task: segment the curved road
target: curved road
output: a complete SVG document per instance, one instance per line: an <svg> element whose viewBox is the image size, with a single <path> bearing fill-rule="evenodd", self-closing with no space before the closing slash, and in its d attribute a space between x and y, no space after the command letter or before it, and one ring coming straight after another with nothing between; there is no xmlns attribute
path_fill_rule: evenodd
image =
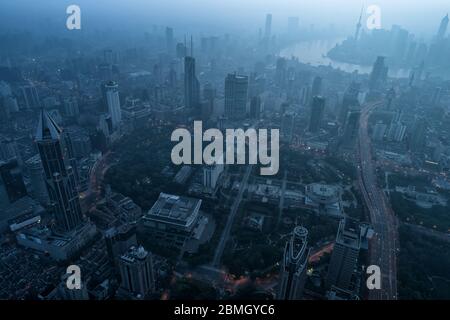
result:
<svg viewBox="0 0 450 320"><path fill-rule="evenodd" d="M397 299L397 264L396 257L398 246L397 220L390 205L390 203L382 189L377 184L377 180L375 172L374 162L372 158L371 141L368 134L368 120L371 112L384 103L380 101L364 105L361 112L359 132L358 151L358 158L359 162L358 171L358 177L360 188L370 215L371 223L374 229L375 235L370 244L370 252L369 257L371 265L379 265L382 277L380 290L375 289L369 291L369 300L393 300Z"/></svg>

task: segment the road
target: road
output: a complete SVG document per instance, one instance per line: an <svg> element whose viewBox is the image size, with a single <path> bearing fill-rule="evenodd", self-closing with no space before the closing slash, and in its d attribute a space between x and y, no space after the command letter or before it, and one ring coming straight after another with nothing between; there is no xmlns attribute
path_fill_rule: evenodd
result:
<svg viewBox="0 0 450 320"><path fill-rule="evenodd" d="M226 225L220 238L219 243L216 249L212 264L213 267L220 267L221 260L225 246L229 238L231 230L234 220L239 208L244 193L247 188L249 178L252 171L253 165L247 165L245 171L244 176L240 184L239 190L237 195L232 204Z"/></svg>
<svg viewBox="0 0 450 320"><path fill-rule="evenodd" d="M369 290L369 300L393 300L397 299L397 258L396 260L398 239L397 227L398 223L390 204L389 200L377 184L374 163L372 158L371 141L368 134L368 120L371 112L379 106L383 104L381 101L364 105L361 113L360 122L358 148L358 159L359 163L358 172L358 180L362 194L369 212L371 223L374 229L375 235L371 242L369 257L371 265L378 265L381 270L382 277L380 290Z"/></svg>
<svg viewBox="0 0 450 320"><path fill-rule="evenodd" d="M104 175L111 165L111 158L112 154L111 152L107 152L98 159L92 168L90 174L89 185L88 190L84 193L82 197L83 201L82 202L83 212L87 212L100 200L101 196L101 186L103 179Z"/></svg>
<svg viewBox="0 0 450 320"><path fill-rule="evenodd" d="M288 171L286 170L285 169L282 182L281 195L280 193L279 209L278 218L277 220L276 229L278 229L280 225L282 218L284 206L285 192L286 192L287 178Z"/></svg>

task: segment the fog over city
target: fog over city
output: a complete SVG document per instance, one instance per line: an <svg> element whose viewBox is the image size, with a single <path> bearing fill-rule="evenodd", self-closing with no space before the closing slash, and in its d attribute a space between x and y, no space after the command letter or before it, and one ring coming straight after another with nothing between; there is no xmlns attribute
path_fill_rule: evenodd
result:
<svg viewBox="0 0 450 320"><path fill-rule="evenodd" d="M159 300L173 300L165 310L173 316L250 315L264 316L304 308L297 300L425 300L450 299L450 0L307 0L145 0L0 0L0 300L153 300L152 308L160 308ZM202 305L184 304L186 300L202 301ZM238 305L242 300L257 302Z"/></svg>
<svg viewBox="0 0 450 320"><path fill-rule="evenodd" d="M91 26L96 29L109 28L117 29L142 28L160 24L169 24L178 29L206 33L206 29L212 33L219 32L258 30L263 16L267 11L273 14L273 31L283 31L286 27L286 19L290 16L299 16L301 24L307 26L313 24L318 28L329 28L331 24L339 35L352 29L359 14L362 6L377 5L382 9L382 26L389 29L392 24L399 24L419 36L430 37L436 26L432 23L448 10L448 0L384 0L372 1L350 0L341 1L333 0L231 0L224 1L214 0L167 0L163 1L151 0L130 0L126 1L114 0L80 0L76 1L60 0L41 0L37 1L17 0L2 0L0 4L0 25L4 28L32 29L57 32L56 24L65 22L64 11L69 4L76 4L82 7L85 26Z"/></svg>

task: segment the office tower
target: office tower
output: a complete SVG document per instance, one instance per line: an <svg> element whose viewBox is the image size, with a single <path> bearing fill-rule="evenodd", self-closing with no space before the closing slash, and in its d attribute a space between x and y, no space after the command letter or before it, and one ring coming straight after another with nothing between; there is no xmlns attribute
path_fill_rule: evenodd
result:
<svg viewBox="0 0 450 320"><path fill-rule="evenodd" d="M119 96L118 85L115 81L110 81L105 84L106 103L107 101L108 112L111 117L112 125L114 130L119 128L122 118L122 116Z"/></svg>
<svg viewBox="0 0 450 320"><path fill-rule="evenodd" d="M392 119L389 129L387 133L387 138L389 141L398 142L402 142L406 133L406 126L402 123L401 122L401 111L397 111Z"/></svg>
<svg viewBox="0 0 450 320"><path fill-rule="evenodd" d="M266 15L265 26L265 32L264 34L265 38L269 38L271 37L272 19L272 14L268 14Z"/></svg>
<svg viewBox="0 0 450 320"><path fill-rule="evenodd" d="M280 279L277 299L282 300L297 300L302 299L304 287L306 280L306 275L309 252L307 239L308 233L307 229L303 227L297 226L294 230L293 234L290 239L286 244L283 259L281 263Z"/></svg>
<svg viewBox="0 0 450 320"><path fill-rule="evenodd" d="M12 159L16 159L20 165L22 164L22 160L16 141L13 139L7 138L5 138L0 140L0 159L7 161Z"/></svg>
<svg viewBox="0 0 450 320"><path fill-rule="evenodd" d="M171 67L168 74L167 79L168 84L170 88L175 89L176 89L178 80L177 79L177 73L174 69L172 65Z"/></svg>
<svg viewBox="0 0 450 320"><path fill-rule="evenodd" d="M185 106L193 111L193 113L199 115L200 111L200 85L196 75L195 58L187 55L184 59L184 90Z"/></svg>
<svg viewBox="0 0 450 320"><path fill-rule="evenodd" d="M181 43L177 43L176 48L176 56L178 59L182 59L186 56L187 52L185 44Z"/></svg>
<svg viewBox="0 0 450 320"><path fill-rule="evenodd" d="M387 127L383 122L379 121L374 127L373 134L373 139L376 141L381 141L385 138L384 137Z"/></svg>
<svg viewBox="0 0 450 320"><path fill-rule="evenodd" d="M388 132L388 140L391 141L398 142L402 142L405 136L407 128L406 125L403 124L399 122L395 123L391 123L391 125Z"/></svg>
<svg viewBox="0 0 450 320"><path fill-rule="evenodd" d="M39 96L36 87L30 82L20 87L24 103L25 109L30 109L39 108L40 106Z"/></svg>
<svg viewBox="0 0 450 320"><path fill-rule="evenodd" d="M64 232L70 231L77 227L82 221L82 215L77 188L76 177L75 172L72 166L73 153L71 149L70 142L66 134L55 122L46 111L42 110L40 116L37 132L35 138L44 170L47 190L54 212L58 229Z"/></svg>
<svg viewBox="0 0 450 320"><path fill-rule="evenodd" d="M129 224L125 224L118 227L113 227L105 231L105 239L106 247L110 261L113 265L118 266L118 262L120 257L131 247L137 245L136 225Z"/></svg>
<svg viewBox="0 0 450 320"><path fill-rule="evenodd" d="M228 74L225 80L225 114L228 118L233 119L241 119L245 118L246 110L247 97L248 85L248 77L246 76L237 75L236 74Z"/></svg>
<svg viewBox="0 0 450 320"><path fill-rule="evenodd" d="M406 54L406 51L409 40L409 32L397 25L393 25L391 29L391 34L392 34L391 38L390 49L390 58L397 61L402 61Z"/></svg>
<svg viewBox="0 0 450 320"><path fill-rule="evenodd" d="M70 117L75 117L79 115L79 108L77 100L75 97L69 97L64 100L64 112L65 116Z"/></svg>
<svg viewBox="0 0 450 320"><path fill-rule="evenodd" d="M282 58L278 58L276 63L275 80L278 86L283 87L284 87L286 83L287 71L286 69L287 65L286 59Z"/></svg>
<svg viewBox="0 0 450 320"><path fill-rule="evenodd" d="M314 133L319 131L324 112L325 106L325 99L322 97L318 96L314 96L311 104L311 108L310 119L308 129L310 132Z"/></svg>
<svg viewBox="0 0 450 320"><path fill-rule="evenodd" d="M300 93L300 103L304 106L308 105L309 101L310 102L311 93L311 89L309 86L305 86L301 88Z"/></svg>
<svg viewBox="0 0 450 320"><path fill-rule="evenodd" d="M448 13L441 21L437 34L437 39L439 40L443 39L446 33L449 22L449 20Z"/></svg>
<svg viewBox="0 0 450 320"><path fill-rule="evenodd" d="M344 124L347 118L347 115L350 107L359 106L359 102L358 97L360 89L360 84L355 82L352 82L349 87L348 87L344 93L342 104L339 113L338 119L341 124Z"/></svg>
<svg viewBox="0 0 450 320"><path fill-rule="evenodd" d="M25 162L31 186L31 193L32 197L42 204L47 204L49 199L46 187L44 173L41 160L38 153L32 157Z"/></svg>
<svg viewBox="0 0 450 320"><path fill-rule="evenodd" d="M386 81L388 72L388 68L385 64L385 57L379 56L378 56L373 66L372 73L371 71L369 82L369 89L373 91L379 89L384 82Z"/></svg>
<svg viewBox="0 0 450 320"><path fill-rule="evenodd" d="M216 97L216 89L210 84L212 83L206 83L203 89L203 98L208 101L213 101Z"/></svg>
<svg viewBox="0 0 450 320"><path fill-rule="evenodd" d="M420 118L415 121L412 132L411 133L409 141L409 147L412 152L418 153L422 153L424 149L426 140L427 126L426 120L422 118Z"/></svg>
<svg viewBox="0 0 450 320"><path fill-rule="evenodd" d="M281 133L280 137L281 141L289 143L292 141L293 133L294 129L295 115L293 112L287 111L288 112L283 112L283 114L281 124Z"/></svg>
<svg viewBox="0 0 450 320"><path fill-rule="evenodd" d="M250 117L253 119L260 119L261 113L261 98L258 96L253 96L250 103Z"/></svg>
<svg viewBox="0 0 450 320"><path fill-rule="evenodd" d="M394 88L391 88L386 95L387 105L386 103L386 107L389 111L391 109L393 100L395 99L396 94Z"/></svg>
<svg viewBox="0 0 450 320"><path fill-rule="evenodd" d="M149 294L154 292L155 288L155 277L154 275L152 253L146 251L142 246L137 247L131 246L128 251L119 258L119 266L121 278L121 291L128 295L138 299L143 299Z"/></svg>
<svg viewBox="0 0 450 320"><path fill-rule="evenodd" d="M204 122L210 119L214 112L214 104L216 96L216 90L212 86L210 83L206 83L203 89L203 100L201 104L201 118Z"/></svg>
<svg viewBox="0 0 450 320"><path fill-rule="evenodd" d="M174 44L173 29L170 27L166 27L165 31L166 45L167 54L172 55L174 48L173 49Z"/></svg>
<svg viewBox="0 0 450 320"><path fill-rule="evenodd" d="M13 159L8 161L9 162L0 161L0 204L4 206L13 203L23 197L27 195L26 187L25 186L20 168L19 167L17 160Z"/></svg>
<svg viewBox="0 0 450 320"><path fill-rule="evenodd" d="M345 142L351 142L357 137L359 128L359 123L361 112L360 107L356 106L351 106L353 107L350 107L348 112L344 130L344 138Z"/></svg>
<svg viewBox="0 0 450 320"><path fill-rule="evenodd" d="M203 168L203 186L208 189L214 190L216 187L219 180L220 176L224 169L224 165L222 164L215 164L211 165L205 165Z"/></svg>
<svg viewBox="0 0 450 320"><path fill-rule="evenodd" d="M360 237L361 230L359 224L356 220L347 217L346 219L341 220L338 231L330 261L326 283L328 288L334 286L344 290L351 290L353 277L357 268L358 259L361 246Z"/></svg>
<svg viewBox="0 0 450 320"><path fill-rule="evenodd" d="M321 95L322 87L322 78L318 76L315 76L313 80L311 93L312 97L319 96Z"/></svg>

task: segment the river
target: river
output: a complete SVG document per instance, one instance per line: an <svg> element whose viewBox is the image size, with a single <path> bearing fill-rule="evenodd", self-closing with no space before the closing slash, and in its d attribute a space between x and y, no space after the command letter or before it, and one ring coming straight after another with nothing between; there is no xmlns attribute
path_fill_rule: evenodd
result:
<svg viewBox="0 0 450 320"><path fill-rule="evenodd" d="M287 58L291 58L293 56L298 58L300 62L312 65L312 66L329 65L336 69L351 73L355 71L362 74L368 74L372 71L372 66L366 66L348 63L340 62L332 60L326 56L327 52L331 49L338 43L342 42L345 39L339 38L341 39L327 40L317 40L301 42L281 50L280 56ZM389 76L395 78L408 78L411 70L405 69L393 69L389 68Z"/></svg>

